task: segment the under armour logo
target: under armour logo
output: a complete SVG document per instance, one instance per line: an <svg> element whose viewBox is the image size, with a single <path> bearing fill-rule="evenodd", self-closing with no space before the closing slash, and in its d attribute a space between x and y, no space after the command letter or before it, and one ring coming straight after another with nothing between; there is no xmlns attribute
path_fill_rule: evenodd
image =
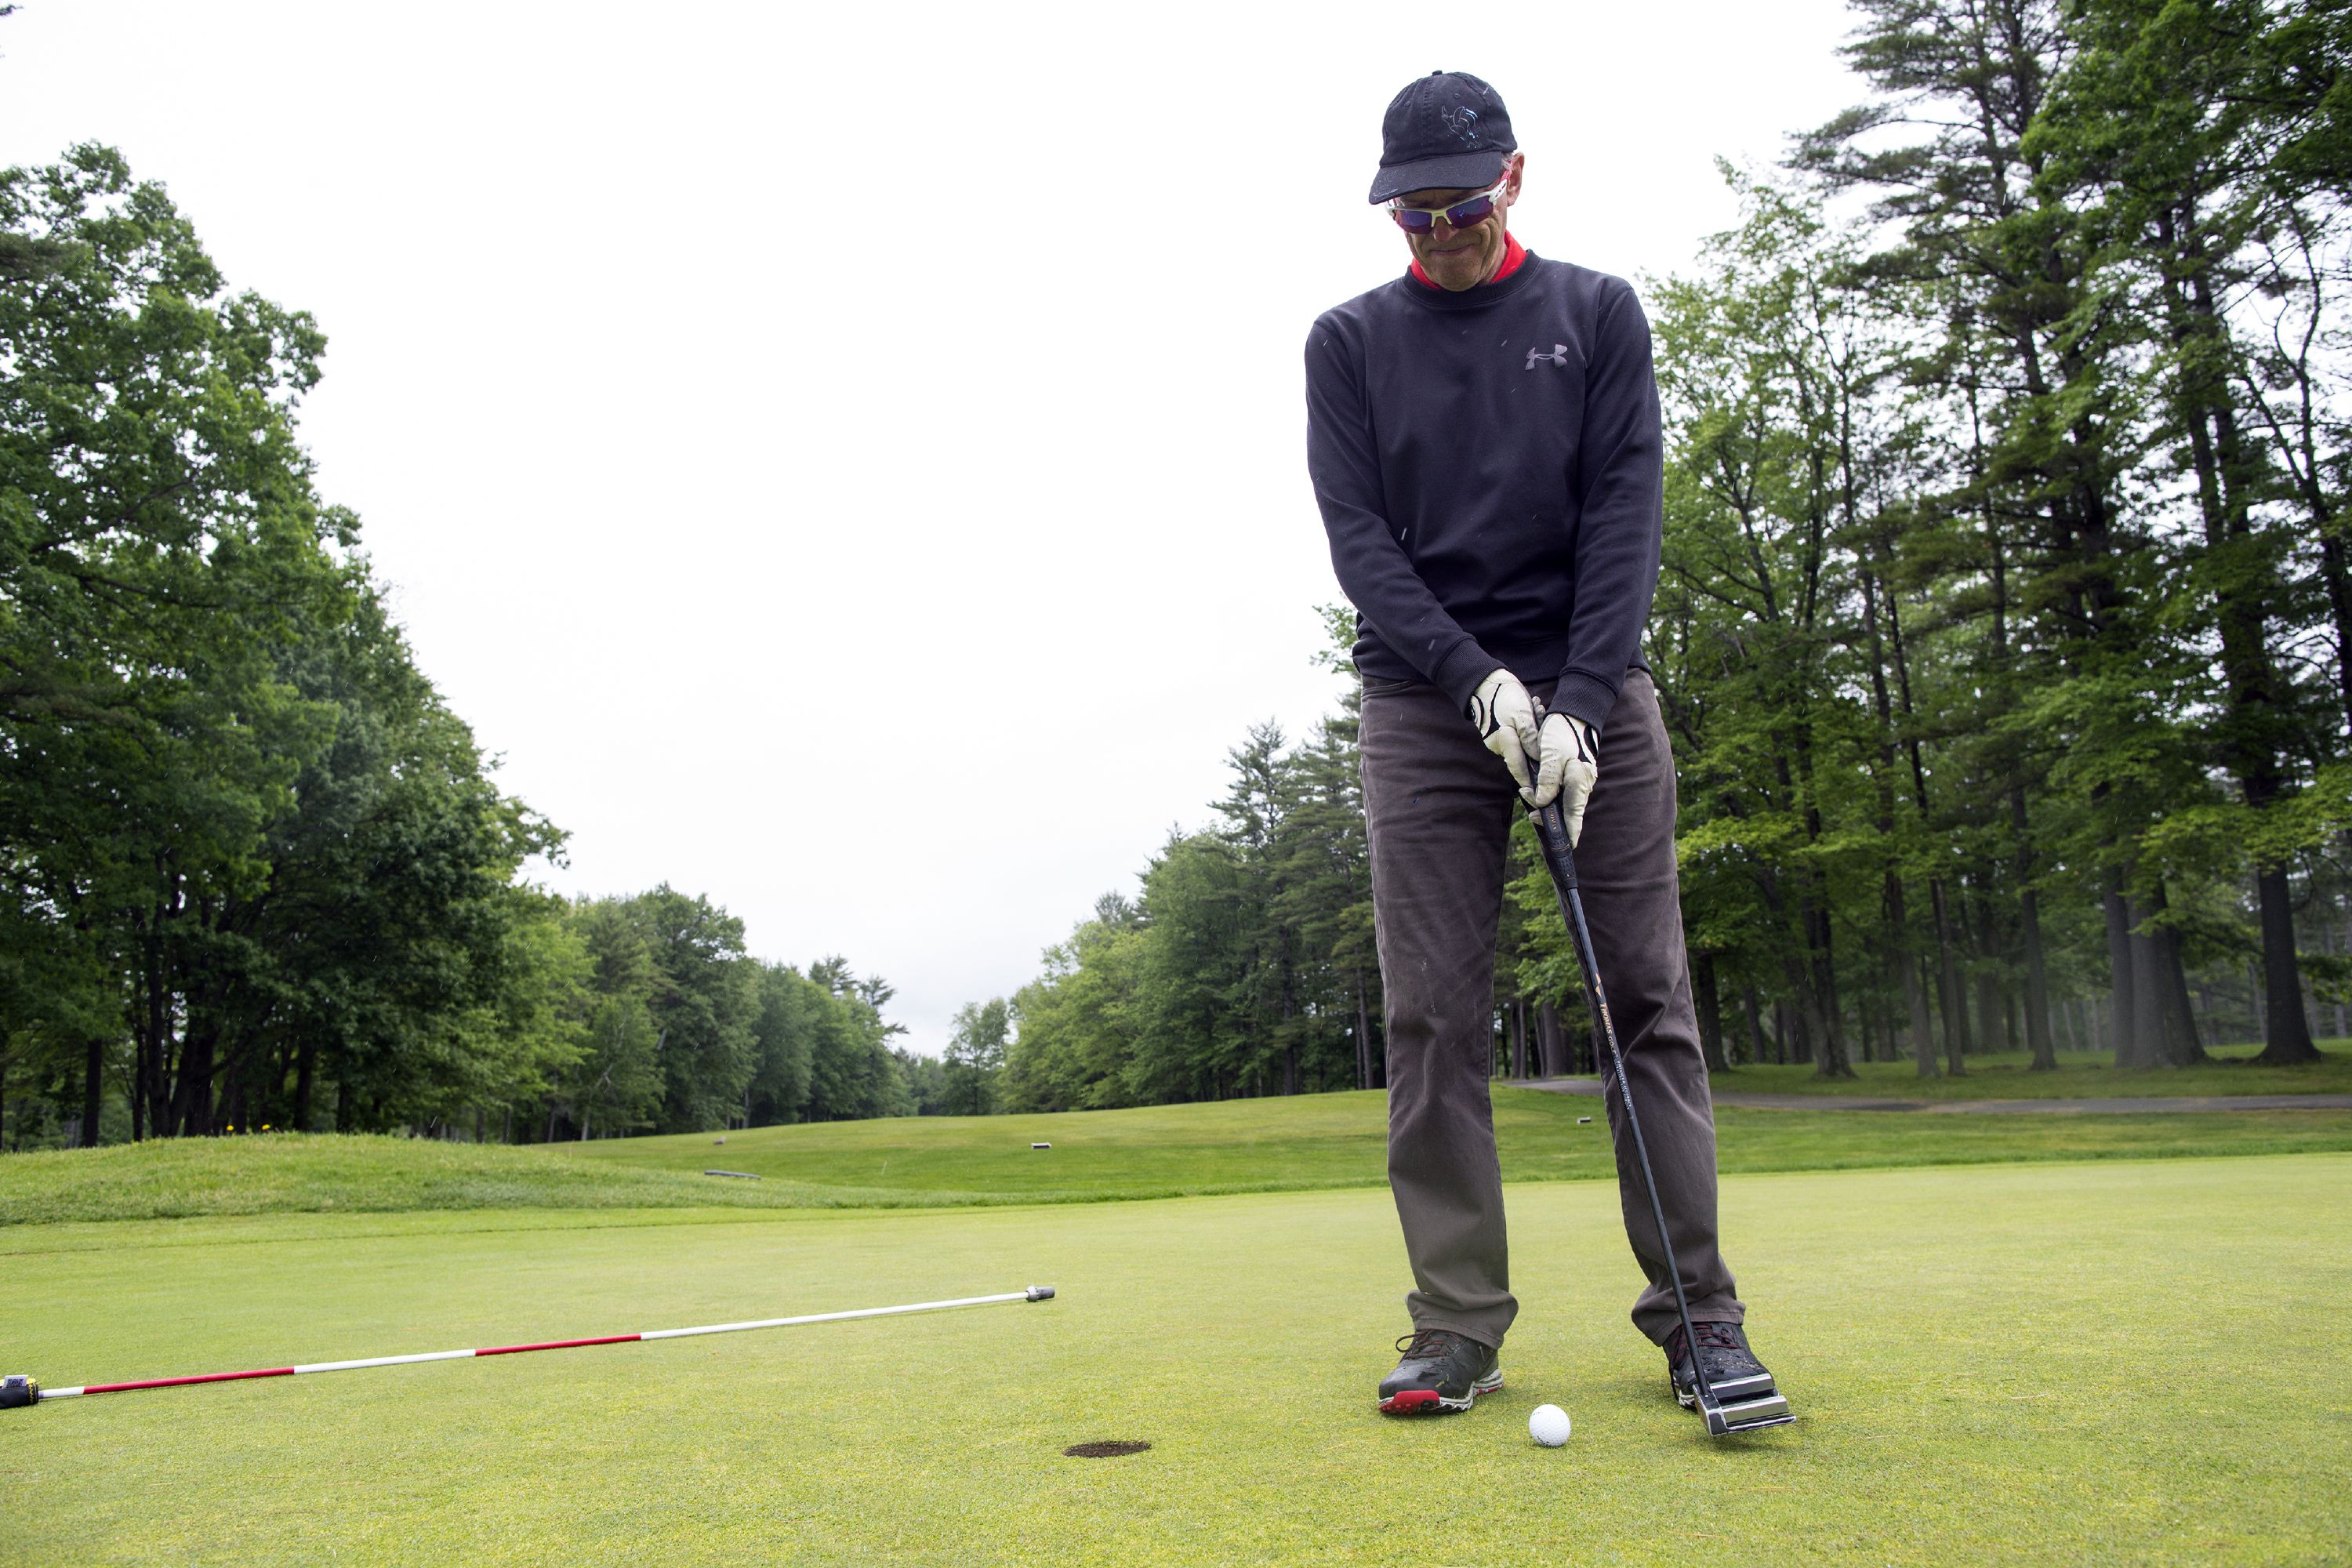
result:
<svg viewBox="0 0 2352 1568"><path fill-rule="evenodd" d="M1538 362L1548 361L1557 367L1565 367L1569 362L1569 350L1566 344L1555 343L1552 353L1547 353L1538 349L1530 349L1528 353L1525 368L1531 372Z"/></svg>

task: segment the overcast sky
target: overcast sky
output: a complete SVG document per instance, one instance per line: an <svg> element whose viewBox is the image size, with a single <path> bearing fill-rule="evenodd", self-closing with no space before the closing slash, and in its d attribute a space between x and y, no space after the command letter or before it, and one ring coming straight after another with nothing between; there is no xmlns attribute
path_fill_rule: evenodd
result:
<svg viewBox="0 0 2352 1568"><path fill-rule="evenodd" d="M1850 25L1841 3L908 6L28 0L0 26L0 163L43 163L77 140L108 141L172 192L234 284L314 313L330 339L325 380L302 416L327 498L353 507L423 667L502 763L501 783L572 833L567 866L533 871L563 891L630 892L667 879L741 916L752 952L803 964L831 952L898 986L891 1014L935 1052L959 1004L1015 990L1102 892L1134 881L1171 826L1202 826L1246 725L1271 717L1297 735L1334 701L1313 606L1339 597L1304 469L1300 348L1314 315L1402 269L1402 239L1365 199L1389 97L1431 68L1474 70L1506 98L1529 168L1513 227L1535 250L1627 276L1675 271L1732 213L1712 160L1759 161L1862 94L1833 52Z"/></svg>

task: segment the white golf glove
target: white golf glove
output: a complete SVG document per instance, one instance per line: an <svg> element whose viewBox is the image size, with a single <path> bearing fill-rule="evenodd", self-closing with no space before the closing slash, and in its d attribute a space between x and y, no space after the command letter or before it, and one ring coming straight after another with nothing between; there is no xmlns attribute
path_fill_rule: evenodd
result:
<svg viewBox="0 0 2352 1568"><path fill-rule="evenodd" d="M1524 793L1533 782L1540 745L1534 700L1524 686L1507 668L1497 668L1483 680L1469 702L1467 715L1486 747L1503 759L1510 773Z"/></svg>
<svg viewBox="0 0 2352 1568"><path fill-rule="evenodd" d="M1590 723L1556 712L1545 715L1540 722L1538 760L1533 786L1521 789L1529 807L1539 810L1556 798L1560 802L1572 847L1580 837L1586 804L1597 780L1598 733Z"/></svg>

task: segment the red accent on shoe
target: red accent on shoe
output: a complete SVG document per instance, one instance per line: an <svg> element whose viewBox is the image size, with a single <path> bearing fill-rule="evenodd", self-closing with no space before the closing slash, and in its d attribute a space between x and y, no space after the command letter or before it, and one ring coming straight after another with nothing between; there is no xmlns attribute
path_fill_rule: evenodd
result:
<svg viewBox="0 0 2352 1568"><path fill-rule="evenodd" d="M1440 1396L1435 1390L1403 1390L1388 1397L1381 1405L1381 1411L1388 1414L1408 1414L1437 1407L1440 1403Z"/></svg>

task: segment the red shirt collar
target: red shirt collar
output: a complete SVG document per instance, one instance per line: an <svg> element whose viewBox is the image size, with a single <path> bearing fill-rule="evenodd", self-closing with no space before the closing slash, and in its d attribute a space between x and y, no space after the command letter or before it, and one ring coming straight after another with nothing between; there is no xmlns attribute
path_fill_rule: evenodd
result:
<svg viewBox="0 0 2352 1568"><path fill-rule="evenodd" d="M1487 280L1489 284L1497 283L1512 275L1523 262L1527 252L1516 236L1506 231L1506 254L1494 278ZM1421 284L1433 289L1439 287L1415 258L1410 264L1410 274Z"/></svg>

